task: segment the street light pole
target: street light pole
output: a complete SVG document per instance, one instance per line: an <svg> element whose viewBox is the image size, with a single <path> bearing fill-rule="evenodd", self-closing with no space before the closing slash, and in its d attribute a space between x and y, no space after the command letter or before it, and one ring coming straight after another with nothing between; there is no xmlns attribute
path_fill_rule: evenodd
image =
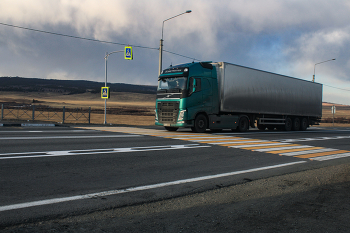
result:
<svg viewBox="0 0 350 233"><path fill-rule="evenodd" d="M106 52L105 61L105 87L107 87L107 66L108 52ZM105 103L104 114L104 124L107 124L106 119L106 113L107 103L107 99L105 99Z"/></svg>
<svg viewBox="0 0 350 233"><path fill-rule="evenodd" d="M337 59L331 59L329 60L317 63L314 65L314 73L312 82L316 81L315 80L315 69L316 65L327 62L332 61Z"/></svg>
<svg viewBox="0 0 350 233"><path fill-rule="evenodd" d="M123 52L125 51L122 50L120 51L114 51L110 53L106 52L106 56L104 57L105 61L105 87L107 87L107 64L108 56L114 53ZM104 124L107 124L106 120L107 110L106 112L107 104L107 99L105 99L104 117Z"/></svg>
<svg viewBox="0 0 350 233"><path fill-rule="evenodd" d="M158 75L160 75L162 71L162 61L163 45L163 40L164 42L163 38L164 22L174 18L182 15L187 13L191 13L192 12L191 10L187 10L187 11L172 17L167 19L163 21L162 26L162 36L160 41L159 54L159 71Z"/></svg>

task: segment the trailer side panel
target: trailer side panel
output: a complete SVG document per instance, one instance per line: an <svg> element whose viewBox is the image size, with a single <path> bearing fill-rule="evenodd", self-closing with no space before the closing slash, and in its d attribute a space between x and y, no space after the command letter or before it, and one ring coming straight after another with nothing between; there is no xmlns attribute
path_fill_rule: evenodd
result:
<svg viewBox="0 0 350 233"><path fill-rule="evenodd" d="M322 84L316 83L263 71L222 62L216 63L218 78L220 101L220 111L231 113L252 113L267 114L290 115L322 117Z"/></svg>

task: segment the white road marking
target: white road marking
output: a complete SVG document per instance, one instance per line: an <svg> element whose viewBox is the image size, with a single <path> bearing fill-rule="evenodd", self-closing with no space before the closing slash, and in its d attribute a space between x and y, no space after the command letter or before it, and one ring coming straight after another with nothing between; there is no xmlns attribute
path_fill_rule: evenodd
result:
<svg viewBox="0 0 350 233"><path fill-rule="evenodd" d="M142 191L159 188L176 185L201 181L219 178L225 177L254 172L272 169L290 166L303 163L307 161L297 161L299 162L294 162L263 167L245 170L232 172L213 175L205 176L194 178L180 180L168 182L149 185L135 187L124 189L107 191L95 193L74 196L61 198L57 198L38 201L16 204L4 206L0 206L0 212L6 211L26 208L66 202L70 201L88 199L107 196L133 192Z"/></svg>
<svg viewBox="0 0 350 233"><path fill-rule="evenodd" d="M325 148L323 149L308 150L304 151L294 152L284 153L280 155L290 156L294 156L308 154L318 153L325 152L335 151L339 149Z"/></svg>
<svg viewBox="0 0 350 233"><path fill-rule="evenodd" d="M219 142L207 143L209 144L213 144L217 145L224 144L237 144L250 143L254 143L269 142L266 140L259 140L251 139L253 140L248 141L250 140L246 141L233 141Z"/></svg>
<svg viewBox="0 0 350 233"><path fill-rule="evenodd" d="M21 133L36 132L53 133L58 133L58 132L60 133L65 132L63 133L79 132L97 132L97 130L70 130L66 129L68 130L48 130L42 131L22 130L5 131L0 131L2 133Z"/></svg>
<svg viewBox="0 0 350 233"><path fill-rule="evenodd" d="M312 146L305 145L302 145L298 146L294 146L278 147L271 148L257 149L253 151L264 152L274 151L285 150L292 149L307 148L314 147Z"/></svg>
<svg viewBox="0 0 350 233"><path fill-rule="evenodd" d="M140 147L120 148L98 149L81 150L61 151L52 151L44 152L46 151L36 152L30 152L10 153L6 153L0 154L0 160L13 159L39 158L46 157L70 156L75 155L84 155L99 154L116 153L133 152L156 151L166 150L183 149L188 149L203 148L212 147L208 145L192 144L187 144L185 145L174 145L158 146Z"/></svg>
<svg viewBox="0 0 350 233"><path fill-rule="evenodd" d="M195 139L191 141L208 141L217 140L215 139L220 140L217 138L227 138L225 139L220 139L223 140L235 140L235 137L229 136L223 136L221 137L217 136L213 137L209 136L203 137L194 137L190 136L192 137L171 137L174 139L184 140L187 139Z"/></svg>
<svg viewBox="0 0 350 233"><path fill-rule="evenodd" d="M332 136L330 137L323 137L309 138L305 138L289 139L281 139L273 140L271 141L286 142L290 142L307 141L313 141L328 140L345 139L349 139L350 137L350 136Z"/></svg>
<svg viewBox="0 0 350 233"><path fill-rule="evenodd" d="M307 133L311 133L330 132L349 132L350 130L347 129L343 130L337 129L329 130L325 130L321 128L312 128L312 129L304 131L265 131L251 130L247 132L243 133L241 132L233 133L229 132L213 133L213 135L241 135L256 134L254 135L261 134L290 134ZM315 129L317 130L314 130Z"/></svg>
<svg viewBox="0 0 350 233"><path fill-rule="evenodd" d="M350 156L350 153L341 153L343 154L338 154L326 156L317 157L315 158L311 158L311 160L323 161L328 160L341 158L348 157Z"/></svg>
<svg viewBox="0 0 350 233"><path fill-rule="evenodd" d="M279 143L274 144L264 143L260 144L262 143L258 144L252 144L244 145L234 146L230 146L228 147L235 148L248 148L253 147L268 146L272 146L285 145L289 145L286 143L287 144Z"/></svg>
<svg viewBox="0 0 350 233"><path fill-rule="evenodd" d="M136 135L132 134L134 135L100 135L82 136L51 136L33 137L0 137L0 140L29 140L46 139L73 139L92 138L111 138L130 137L141 137L144 135Z"/></svg>
<svg viewBox="0 0 350 233"><path fill-rule="evenodd" d="M251 140L247 138L222 138L215 137L217 138L208 139L204 140L192 140L190 141L199 142L214 141L231 141L244 140ZM245 142L247 141L243 141ZM224 142L226 143L228 142Z"/></svg>

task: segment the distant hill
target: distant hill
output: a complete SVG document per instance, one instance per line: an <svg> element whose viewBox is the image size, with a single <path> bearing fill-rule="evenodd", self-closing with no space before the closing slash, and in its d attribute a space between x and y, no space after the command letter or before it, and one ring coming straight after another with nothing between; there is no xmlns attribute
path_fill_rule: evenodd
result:
<svg viewBox="0 0 350 233"><path fill-rule="evenodd" d="M7 91L30 92L54 92L66 94L76 94L88 92L95 93L100 93L102 89L100 88L104 86L104 82L97 82L81 80L66 80L44 79L33 78L13 77L0 77L0 91ZM108 83L107 86L109 86L112 92L128 92L137 93L156 94L157 86L138 85L119 83Z"/></svg>

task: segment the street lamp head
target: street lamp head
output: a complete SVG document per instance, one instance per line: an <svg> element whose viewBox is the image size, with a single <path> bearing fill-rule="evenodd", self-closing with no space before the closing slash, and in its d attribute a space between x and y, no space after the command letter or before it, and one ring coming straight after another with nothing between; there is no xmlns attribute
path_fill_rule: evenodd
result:
<svg viewBox="0 0 350 233"><path fill-rule="evenodd" d="M159 54L159 75L161 74L162 68L162 60L163 44L163 40L164 42L163 37L164 25L164 21L165 22L176 17L183 15L187 13L191 13L192 11L190 10L188 10L180 14L174 16L163 21L162 28L162 36L160 41Z"/></svg>
<svg viewBox="0 0 350 233"><path fill-rule="evenodd" d="M335 58L333 59L327 60L322 62L316 63L314 66L314 73L312 82L314 82L315 78L315 71L316 65L327 62L331 61L336 60Z"/></svg>

